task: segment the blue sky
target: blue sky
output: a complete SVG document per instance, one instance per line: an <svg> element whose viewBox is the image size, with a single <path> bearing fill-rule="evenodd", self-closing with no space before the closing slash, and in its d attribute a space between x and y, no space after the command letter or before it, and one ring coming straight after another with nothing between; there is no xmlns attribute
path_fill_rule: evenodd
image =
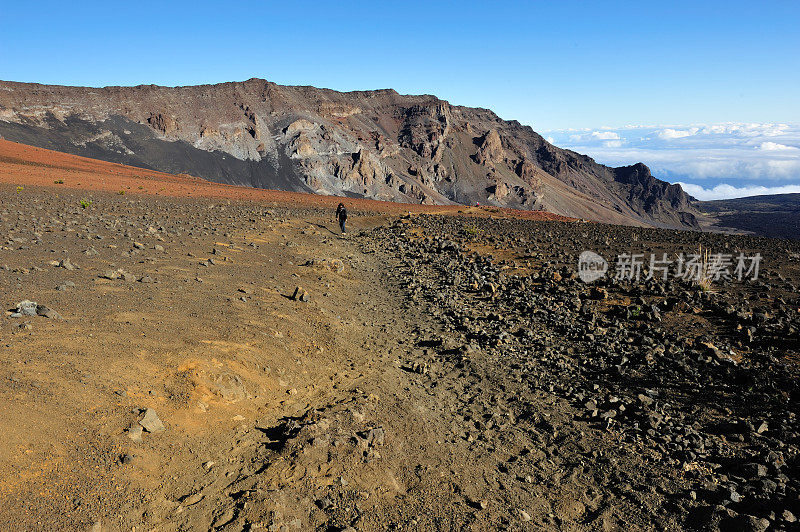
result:
<svg viewBox="0 0 800 532"><path fill-rule="evenodd" d="M457 2L207 2L40 2L35 4L0 0L0 79L76 85L197 84L261 77L283 84L306 84L344 90L392 87L402 93L432 93L456 104L491 108L505 119L516 119L556 139L558 130L646 125L690 127L694 124L800 124L800 1L659 2ZM775 176L730 174L713 177L684 176L675 171L663 175L680 181L694 180L709 188L723 182L745 185L774 185ZM800 184L800 172L778 184ZM671 150L674 145L653 143L652 150ZM586 151L605 163L606 151Z"/></svg>

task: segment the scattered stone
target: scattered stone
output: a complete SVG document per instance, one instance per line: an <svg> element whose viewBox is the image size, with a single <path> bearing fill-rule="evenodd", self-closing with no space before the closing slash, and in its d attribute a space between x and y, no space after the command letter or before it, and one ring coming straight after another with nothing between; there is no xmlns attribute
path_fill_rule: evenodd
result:
<svg viewBox="0 0 800 532"><path fill-rule="evenodd" d="M764 518L760 518L750 515L737 515L735 516L729 517L720 521L719 528L721 530L756 532L764 532L770 527L770 521Z"/></svg>
<svg viewBox="0 0 800 532"><path fill-rule="evenodd" d="M418 361L413 361L403 366L404 370L419 374L428 374L429 370L429 367L427 363Z"/></svg>
<svg viewBox="0 0 800 532"><path fill-rule="evenodd" d="M747 463L742 465L740 469L743 476L750 478L763 477L767 475L767 468L764 464L751 463Z"/></svg>
<svg viewBox="0 0 800 532"><path fill-rule="evenodd" d="M235 515L235 511L233 508L229 508L216 518L212 524L213 528L219 528L229 523L234 519Z"/></svg>
<svg viewBox="0 0 800 532"><path fill-rule="evenodd" d="M60 267L65 269L69 271L73 271L79 268L77 266L72 264L68 258L62 260L58 263L58 267Z"/></svg>
<svg viewBox="0 0 800 532"><path fill-rule="evenodd" d="M15 312L11 317L36 316L37 314L37 303L29 300L25 300L18 303L15 307Z"/></svg>
<svg viewBox="0 0 800 532"><path fill-rule="evenodd" d="M127 429L126 433L128 437L133 441L138 443L142 441L142 437L143 429L141 425L133 425Z"/></svg>
<svg viewBox="0 0 800 532"><path fill-rule="evenodd" d="M62 320L63 318L59 313L52 309L44 305L37 305L36 311L38 315L49 319Z"/></svg>
<svg viewBox="0 0 800 532"><path fill-rule="evenodd" d="M381 427L376 427L378 428L373 428L361 433L367 446L383 445L385 440L385 430Z"/></svg>
<svg viewBox="0 0 800 532"><path fill-rule="evenodd" d="M100 274L99 277L104 279L113 280L117 279L121 277L121 273L120 270L107 270Z"/></svg>
<svg viewBox="0 0 800 532"><path fill-rule="evenodd" d="M156 433L164 431L166 429L163 423L159 418L154 409L150 408L147 408L142 419L138 422L148 433Z"/></svg>
<svg viewBox="0 0 800 532"><path fill-rule="evenodd" d="M200 492L195 492L184 497L179 501L185 506L191 506L201 501L205 496Z"/></svg>
<svg viewBox="0 0 800 532"><path fill-rule="evenodd" d="M308 302L310 300L310 296L306 290L299 286L297 286L293 292L292 299L296 301Z"/></svg>
<svg viewBox="0 0 800 532"><path fill-rule="evenodd" d="M643 394L639 394L638 393L637 398L642 405L646 407L649 407L653 405L654 401L654 399L647 395Z"/></svg>
<svg viewBox="0 0 800 532"><path fill-rule="evenodd" d="M25 317L39 316L57 320L63 319L63 317L56 311L44 305L41 305L29 300L25 300L18 303L12 311L10 317L14 318Z"/></svg>

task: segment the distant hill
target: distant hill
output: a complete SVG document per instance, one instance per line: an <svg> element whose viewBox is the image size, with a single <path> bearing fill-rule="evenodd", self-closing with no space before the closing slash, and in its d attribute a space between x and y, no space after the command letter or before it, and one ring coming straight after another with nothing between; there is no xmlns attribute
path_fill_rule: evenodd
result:
<svg viewBox="0 0 800 532"><path fill-rule="evenodd" d="M705 225L711 229L722 229L727 228L754 233L765 236L800 239L800 193L787 194L754 196L735 199L697 202L695 206L708 217Z"/></svg>
<svg viewBox="0 0 800 532"><path fill-rule="evenodd" d="M613 169L597 163L589 157L553 146L528 126L501 119L490 110L457 106L430 95L401 95L391 89L345 93L312 87L282 86L258 78L242 82L182 87L147 86L91 88L0 82L0 136L12 141L93 158L172 173L186 173L222 183L425 204L483 204L553 212L561 215L613 223L696 229L698 212L681 187L654 178L643 163Z"/></svg>

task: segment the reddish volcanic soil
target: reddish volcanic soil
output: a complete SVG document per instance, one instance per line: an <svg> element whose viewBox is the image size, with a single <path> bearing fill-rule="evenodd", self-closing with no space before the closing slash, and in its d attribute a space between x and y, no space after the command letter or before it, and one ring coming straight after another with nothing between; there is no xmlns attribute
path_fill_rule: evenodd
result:
<svg viewBox="0 0 800 532"><path fill-rule="evenodd" d="M97 160L0 140L0 182L15 185L55 186L74 189L156 195L170 197L219 198L250 200L270 204L315 207L335 207L342 199L341 197L249 188L214 183L188 175L176 175ZM460 205L426 205L397 203L347 197L346 202L352 210L368 212L392 214L405 213L467 214L477 216L510 217L534 220L550 220L569 221L573 219L546 212L528 211L494 207L468 207Z"/></svg>

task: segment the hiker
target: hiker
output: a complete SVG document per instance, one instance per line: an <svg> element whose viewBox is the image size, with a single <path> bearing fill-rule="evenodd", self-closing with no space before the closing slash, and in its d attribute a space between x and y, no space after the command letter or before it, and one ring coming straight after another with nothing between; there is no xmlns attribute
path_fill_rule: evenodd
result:
<svg viewBox="0 0 800 532"><path fill-rule="evenodd" d="M346 234L345 224L347 217L347 211L343 203L340 203L337 208L336 213L336 219L338 220L341 230L342 234Z"/></svg>

